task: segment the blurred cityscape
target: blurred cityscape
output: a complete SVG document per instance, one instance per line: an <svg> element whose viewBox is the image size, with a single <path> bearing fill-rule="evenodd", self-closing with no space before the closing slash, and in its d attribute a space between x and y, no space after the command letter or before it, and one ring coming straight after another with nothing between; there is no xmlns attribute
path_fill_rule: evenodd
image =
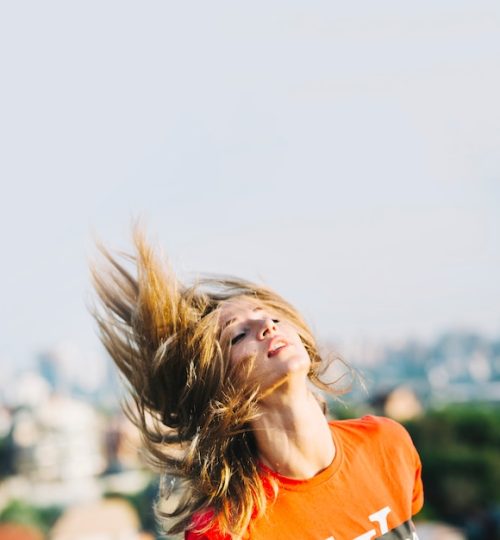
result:
<svg viewBox="0 0 500 540"><path fill-rule="evenodd" d="M85 353L72 343L60 343L52 349L40 352L28 367L21 368L3 358L0 385L0 539L92 539L101 540L166 538L157 531L153 509L159 479L143 465L139 434L121 412L120 401L124 396L123 386L110 362L104 355ZM361 341L336 347L345 359L361 373L362 385L356 385L350 394L330 404L333 414L340 417L370 412L390 416L406 424L422 456L425 471L443 470L435 455L445 452L444 463L450 463L449 453L454 452L455 460L463 454L470 471L457 490L452 481L458 476L451 470L445 489L462 497L458 503L439 503L444 496L440 486L433 487L434 476L426 478L426 492L431 498L422 515L419 531L420 539L500 538L500 491L493 486L485 495L474 484L485 473L496 486L500 485L500 426L500 414L500 337L493 338L467 331L452 331L426 343L414 340L382 345ZM451 449L429 446L430 442L445 441L428 431L437 424L438 433L445 433ZM480 452L478 470L474 469L475 451ZM459 434L455 440L450 427L453 423ZM499 445L490 452L489 443ZM465 416L469 427L462 429Z"/></svg>

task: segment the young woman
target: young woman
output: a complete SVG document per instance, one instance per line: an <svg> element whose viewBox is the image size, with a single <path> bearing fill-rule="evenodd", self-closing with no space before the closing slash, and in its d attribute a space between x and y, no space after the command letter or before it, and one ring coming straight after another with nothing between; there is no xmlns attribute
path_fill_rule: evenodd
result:
<svg viewBox="0 0 500 540"><path fill-rule="evenodd" d="M135 233L135 275L131 274L119 260L103 249L106 264L93 267L93 280L102 308L95 310L102 341L129 384L134 404L128 411L141 431L151 462L165 475L182 480L184 496L172 514L163 512L161 497L156 509L160 517L169 519L171 533L184 532L187 539L305 539L324 540L417 539L411 518L424 504L419 458L407 432L392 420L368 416L357 420L327 422L320 401L312 391L313 387L335 393L320 377L324 366L313 336L299 313L272 290L238 279L206 279L191 287L182 286L168 267L154 253L140 232Z"/></svg>

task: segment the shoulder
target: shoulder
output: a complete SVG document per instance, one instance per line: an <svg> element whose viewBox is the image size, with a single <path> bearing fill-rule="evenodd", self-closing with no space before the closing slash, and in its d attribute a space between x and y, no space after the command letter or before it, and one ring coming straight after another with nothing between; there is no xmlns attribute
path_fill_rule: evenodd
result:
<svg viewBox="0 0 500 540"><path fill-rule="evenodd" d="M389 418L376 416L365 416L359 419L340 421L334 421L330 423L333 435L345 453L352 456L356 455L358 460L361 455L373 463L377 463L385 469L398 473L405 472L413 474L413 471L420 470L421 465L418 453L409 434L401 424Z"/></svg>
<svg viewBox="0 0 500 540"><path fill-rule="evenodd" d="M380 416L367 415L360 418L344 420L334 420L329 423L332 428L338 428L346 431L371 432L406 432L403 426L397 422L389 418Z"/></svg>
<svg viewBox="0 0 500 540"><path fill-rule="evenodd" d="M382 446L389 445L400 445L409 446L413 448L413 444L409 434L403 426L390 418L378 416L368 415L358 419L335 421L330 422L330 426L333 432L338 434L343 438L369 440L374 443L376 442Z"/></svg>
<svg viewBox="0 0 500 540"><path fill-rule="evenodd" d="M421 463L418 453L408 432L401 424L389 418L374 416L366 416L359 419L340 421L334 421L330 423L333 435L337 438L345 454L349 455L353 461L368 463L370 467L376 466L379 470L383 471L384 477L394 479L392 486L396 489L401 489L401 496L406 497L411 493L411 511L413 515L419 511L423 504L423 490L421 478Z"/></svg>

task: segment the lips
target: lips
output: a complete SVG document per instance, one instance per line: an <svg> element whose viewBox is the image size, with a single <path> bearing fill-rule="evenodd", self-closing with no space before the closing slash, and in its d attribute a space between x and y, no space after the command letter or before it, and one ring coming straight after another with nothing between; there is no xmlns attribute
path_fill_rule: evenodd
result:
<svg viewBox="0 0 500 540"><path fill-rule="evenodd" d="M288 346L288 342L282 338L277 336L271 340L268 351L268 358L270 358L280 353L284 348Z"/></svg>

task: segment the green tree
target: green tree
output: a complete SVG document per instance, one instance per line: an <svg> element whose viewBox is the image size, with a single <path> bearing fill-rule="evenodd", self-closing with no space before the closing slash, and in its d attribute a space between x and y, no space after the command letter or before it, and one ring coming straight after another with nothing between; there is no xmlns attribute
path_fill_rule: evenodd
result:
<svg viewBox="0 0 500 540"><path fill-rule="evenodd" d="M12 500L4 507L0 513L0 522L16 523L31 526L41 531L46 534L48 532L62 512L62 509L58 507L36 507L20 500Z"/></svg>
<svg viewBox="0 0 500 540"><path fill-rule="evenodd" d="M423 466L423 475L426 503L424 509L424 516L450 521L467 527L470 523L489 519L489 509L500 508L500 408L488 405L470 405L449 406L441 410L428 411L423 417L405 423L420 454ZM492 540L500 537L500 530L497 536L487 536Z"/></svg>

